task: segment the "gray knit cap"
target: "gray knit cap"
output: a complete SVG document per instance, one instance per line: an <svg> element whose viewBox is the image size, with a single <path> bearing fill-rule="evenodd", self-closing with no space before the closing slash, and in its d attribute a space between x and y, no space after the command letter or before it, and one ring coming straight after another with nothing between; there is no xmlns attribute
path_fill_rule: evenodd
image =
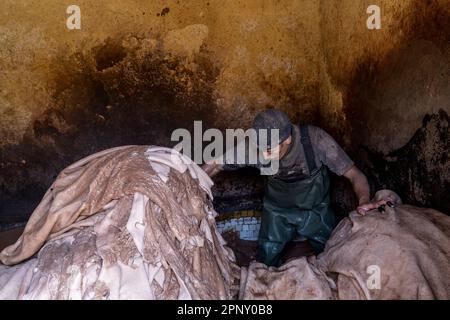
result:
<svg viewBox="0 0 450 320"><path fill-rule="evenodd" d="M267 109L257 114L253 122L252 127L254 129L258 132L258 130L263 129L267 129L268 133L268 139L267 146L274 146L280 144L290 136L292 131L292 125L290 120L288 116L283 112L279 110L273 109ZM272 129L279 129L279 141L273 142L271 140L271 135L270 133ZM259 139L258 140L258 146L261 146Z"/></svg>

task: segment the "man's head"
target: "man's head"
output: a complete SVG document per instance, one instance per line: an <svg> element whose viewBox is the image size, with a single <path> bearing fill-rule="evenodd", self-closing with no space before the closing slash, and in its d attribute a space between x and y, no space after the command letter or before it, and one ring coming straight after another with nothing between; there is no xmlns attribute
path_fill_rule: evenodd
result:
<svg viewBox="0 0 450 320"><path fill-rule="evenodd" d="M268 109L259 113L255 118L251 127L256 130L258 137L258 146L261 150L265 159L282 159L289 149L291 142L292 125L288 116L284 112L274 109ZM267 130L267 137L268 139L267 144L263 144L259 139L259 130L263 129ZM271 141L271 130L278 130L279 134L278 141Z"/></svg>

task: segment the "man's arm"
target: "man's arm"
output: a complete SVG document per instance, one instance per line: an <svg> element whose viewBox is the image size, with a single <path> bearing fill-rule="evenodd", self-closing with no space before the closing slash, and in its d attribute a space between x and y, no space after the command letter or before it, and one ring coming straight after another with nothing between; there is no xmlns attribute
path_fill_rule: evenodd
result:
<svg viewBox="0 0 450 320"><path fill-rule="evenodd" d="M327 133L323 130L317 127L311 126L312 132L312 136L317 138L314 142L317 147L319 158L323 164L325 164L330 170L338 175L346 177L351 183L358 200L357 212L363 215L367 211L365 206L370 202L370 190L367 179L363 173L354 165L354 163L346 153L334 139Z"/></svg>
<svg viewBox="0 0 450 320"><path fill-rule="evenodd" d="M233 171L250 165L246 163L238 163L235 156L238 151L238 147L233 147L228 149L222 157L218 157L210 160L200 167L212 178L220 172L223 171ZM233 163L229 163L223 164L227 159L231 159L237 161ZM244 149L246 153L248 152L247 145L245 145ZM245 144L245 140L240 142ZM248 154L246 154L246 159L248 159Z"/></svg>
<svg viewBox="0 0 450 320"><path fill-rule="evenodd" d="M362 215L364 215L366 211L366 207L370 200L370 190L368 182L366 177L354 164L350 169L345 172L344 175L351 183L358 200L358 205L357 212Z"/></svg>
<svg viewBox="0 0 450 320"><path fill-rule="evenodd" d="M213 177L223 170L223 165L215 162L210 162L212 163L206 163L200 167L208 174L208 176L212 178Z"/></svg>

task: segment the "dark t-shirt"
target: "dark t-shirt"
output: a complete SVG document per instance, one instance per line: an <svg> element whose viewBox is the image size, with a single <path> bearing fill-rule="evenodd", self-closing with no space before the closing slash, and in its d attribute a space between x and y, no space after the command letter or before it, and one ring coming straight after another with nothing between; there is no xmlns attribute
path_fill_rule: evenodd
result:
<svg viewBox="0 0 450 320"><path fill-rule="evenodd" d="M319 168L323 165L327 166L331 171L340 176L350 169L355 164L334 139L330 135L320 128L311 125L307 126L317 168ZM285 156L280 160L278 173L274 174L284 178L293 175L306 177L310 175L305 155L303 146L300 139L300 130L297 125L293 125L292 134L292 140L290 148ZM223 169L227 171L236 170L248 166L260 168L264 165L258 163L253 165L247 164L225 164Z"/></svg>

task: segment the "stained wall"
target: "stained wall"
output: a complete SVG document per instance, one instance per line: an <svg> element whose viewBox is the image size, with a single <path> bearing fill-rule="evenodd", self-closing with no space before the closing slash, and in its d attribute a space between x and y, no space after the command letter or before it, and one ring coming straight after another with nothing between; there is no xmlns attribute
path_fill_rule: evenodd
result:
<svg viewBox="0 0 450 320"><path fill-rule="evenodd" d="M303 121L323 127L341 143L369 177L373 189L388 187L397 190L408 202L437 208L448 213L450 205L445 193L450 187L448 116L450 112L450 1L352 0L144 1L131 0L113 1L75 1L81 9L82 30L66 29L66 9L73 1L30 0L24 1L3 0L0 6L0 225L24 221L61 169L78 159L101 149L124 144L154 144L172 146L170 135L175 128L192 128L193 120L203 120L203 127L233 128L248 126L256 113L270 104L288 112L293 121ZM252 175L240 181L232 175L216 188L217 198L238 201L237 196L260 194L258 179ZM346 182L334 177L334 198L337 206L345 211L353 206ZM371 4L379 4L382 14L382 30L367 30L367 7Z"/></svg>

